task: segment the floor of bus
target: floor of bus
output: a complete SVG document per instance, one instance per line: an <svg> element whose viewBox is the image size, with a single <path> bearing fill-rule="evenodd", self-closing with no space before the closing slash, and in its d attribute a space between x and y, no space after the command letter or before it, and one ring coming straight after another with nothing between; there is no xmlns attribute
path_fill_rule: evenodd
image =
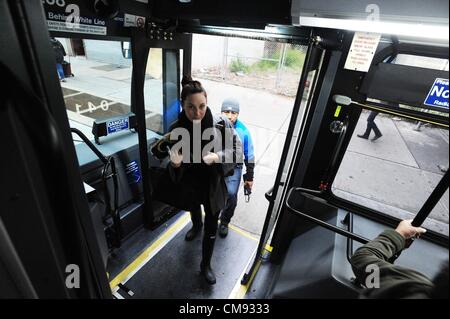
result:
<svg viewBox="0 0 450 319"><path fill-rule="evenodd" d="M108 271L112 290L115 297L119 299L170 298L188 299L219 298L244 298L247 289L239 283L256 249L258 243L257 239L236 227L231 226L228 236L224 239L217 236L212 261L212 267L216 275L217 281L215 285L209 286L200 274L201 248L202 235L190 242L184 241L184 236L191 226L189 214L181 211L155 230L141 229L124 241L121 247L115 251L108 261Z"/></svg>
<svg viewBox="0 0 450 319"><path fill-rule="evenodd" d="M130 261L133 261L141 255L146 249L166 232L178 221L185 215L185 211L180 211L155 229L151 230L143 227L123 240L120 248L115 249L108 259L107 268L108 275L110 279L117 277L126 267L130 265Z"/></svg>

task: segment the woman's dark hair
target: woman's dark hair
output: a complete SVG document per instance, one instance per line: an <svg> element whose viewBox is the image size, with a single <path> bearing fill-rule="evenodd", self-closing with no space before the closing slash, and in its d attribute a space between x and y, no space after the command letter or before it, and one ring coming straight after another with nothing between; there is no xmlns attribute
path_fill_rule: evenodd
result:
<svg viewBox="0 0 450 319"><path fill-rule="evenodd" d="M191 76L187 75L184 75L182 80L181 82L182 86L181 99L181 103L183 104L186 98L191 95L194 94L199 93L203 93L207 98L207 94L201 83L198 81L194 81Z"/></svg>

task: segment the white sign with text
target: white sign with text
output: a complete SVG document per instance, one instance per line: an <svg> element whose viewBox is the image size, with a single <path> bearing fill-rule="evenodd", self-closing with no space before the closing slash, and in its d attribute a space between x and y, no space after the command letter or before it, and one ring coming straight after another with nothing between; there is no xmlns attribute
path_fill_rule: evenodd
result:
<svg viewBox="0 0 450 319"><path fill-rule="evenodd" d="M367 72L369 69L371 64L379 42L382 34L358 32L355 32L353 39L346 62L344 68L346 69L358 71L363 72Z"/></svg>

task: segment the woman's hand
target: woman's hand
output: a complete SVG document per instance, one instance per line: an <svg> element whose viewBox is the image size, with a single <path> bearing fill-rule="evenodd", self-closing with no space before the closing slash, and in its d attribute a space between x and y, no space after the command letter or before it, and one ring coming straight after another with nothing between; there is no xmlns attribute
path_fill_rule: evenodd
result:
<svg viewBox="0 0 450 319"><path fill-rule="evenodd" d="M183 158L183 157L180 151L172 151L168 146L167 148L172 166L176 168L179 168L181 165Z"/></svg>
<svg viewBox="0 0 450 319"><path fill-rule="evenodd" d="M203 161L209 166L215 163L218 163L220 159L218 155L216 153L208 152L208 154L207 154L203 157Z"/></svg>

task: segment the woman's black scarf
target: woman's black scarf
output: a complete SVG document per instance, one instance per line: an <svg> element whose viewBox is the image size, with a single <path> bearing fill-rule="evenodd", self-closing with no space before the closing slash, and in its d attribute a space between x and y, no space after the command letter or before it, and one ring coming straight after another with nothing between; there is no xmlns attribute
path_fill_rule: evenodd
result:
<svg viewBox="0 0 450 319"><path fill-rule="evenodd" d="M188 119L186 115L184 110L178 115L178 127L182 127L188 130L190 135L190 149L192 154L193 148L193 122ZM208 106L204 117L201 121L201 136L203 136L203 133L206 129L214 127L214 121L213 116L211 111ZM201 139L201 150L215 137L211 136L206 140Z"/></svg>

